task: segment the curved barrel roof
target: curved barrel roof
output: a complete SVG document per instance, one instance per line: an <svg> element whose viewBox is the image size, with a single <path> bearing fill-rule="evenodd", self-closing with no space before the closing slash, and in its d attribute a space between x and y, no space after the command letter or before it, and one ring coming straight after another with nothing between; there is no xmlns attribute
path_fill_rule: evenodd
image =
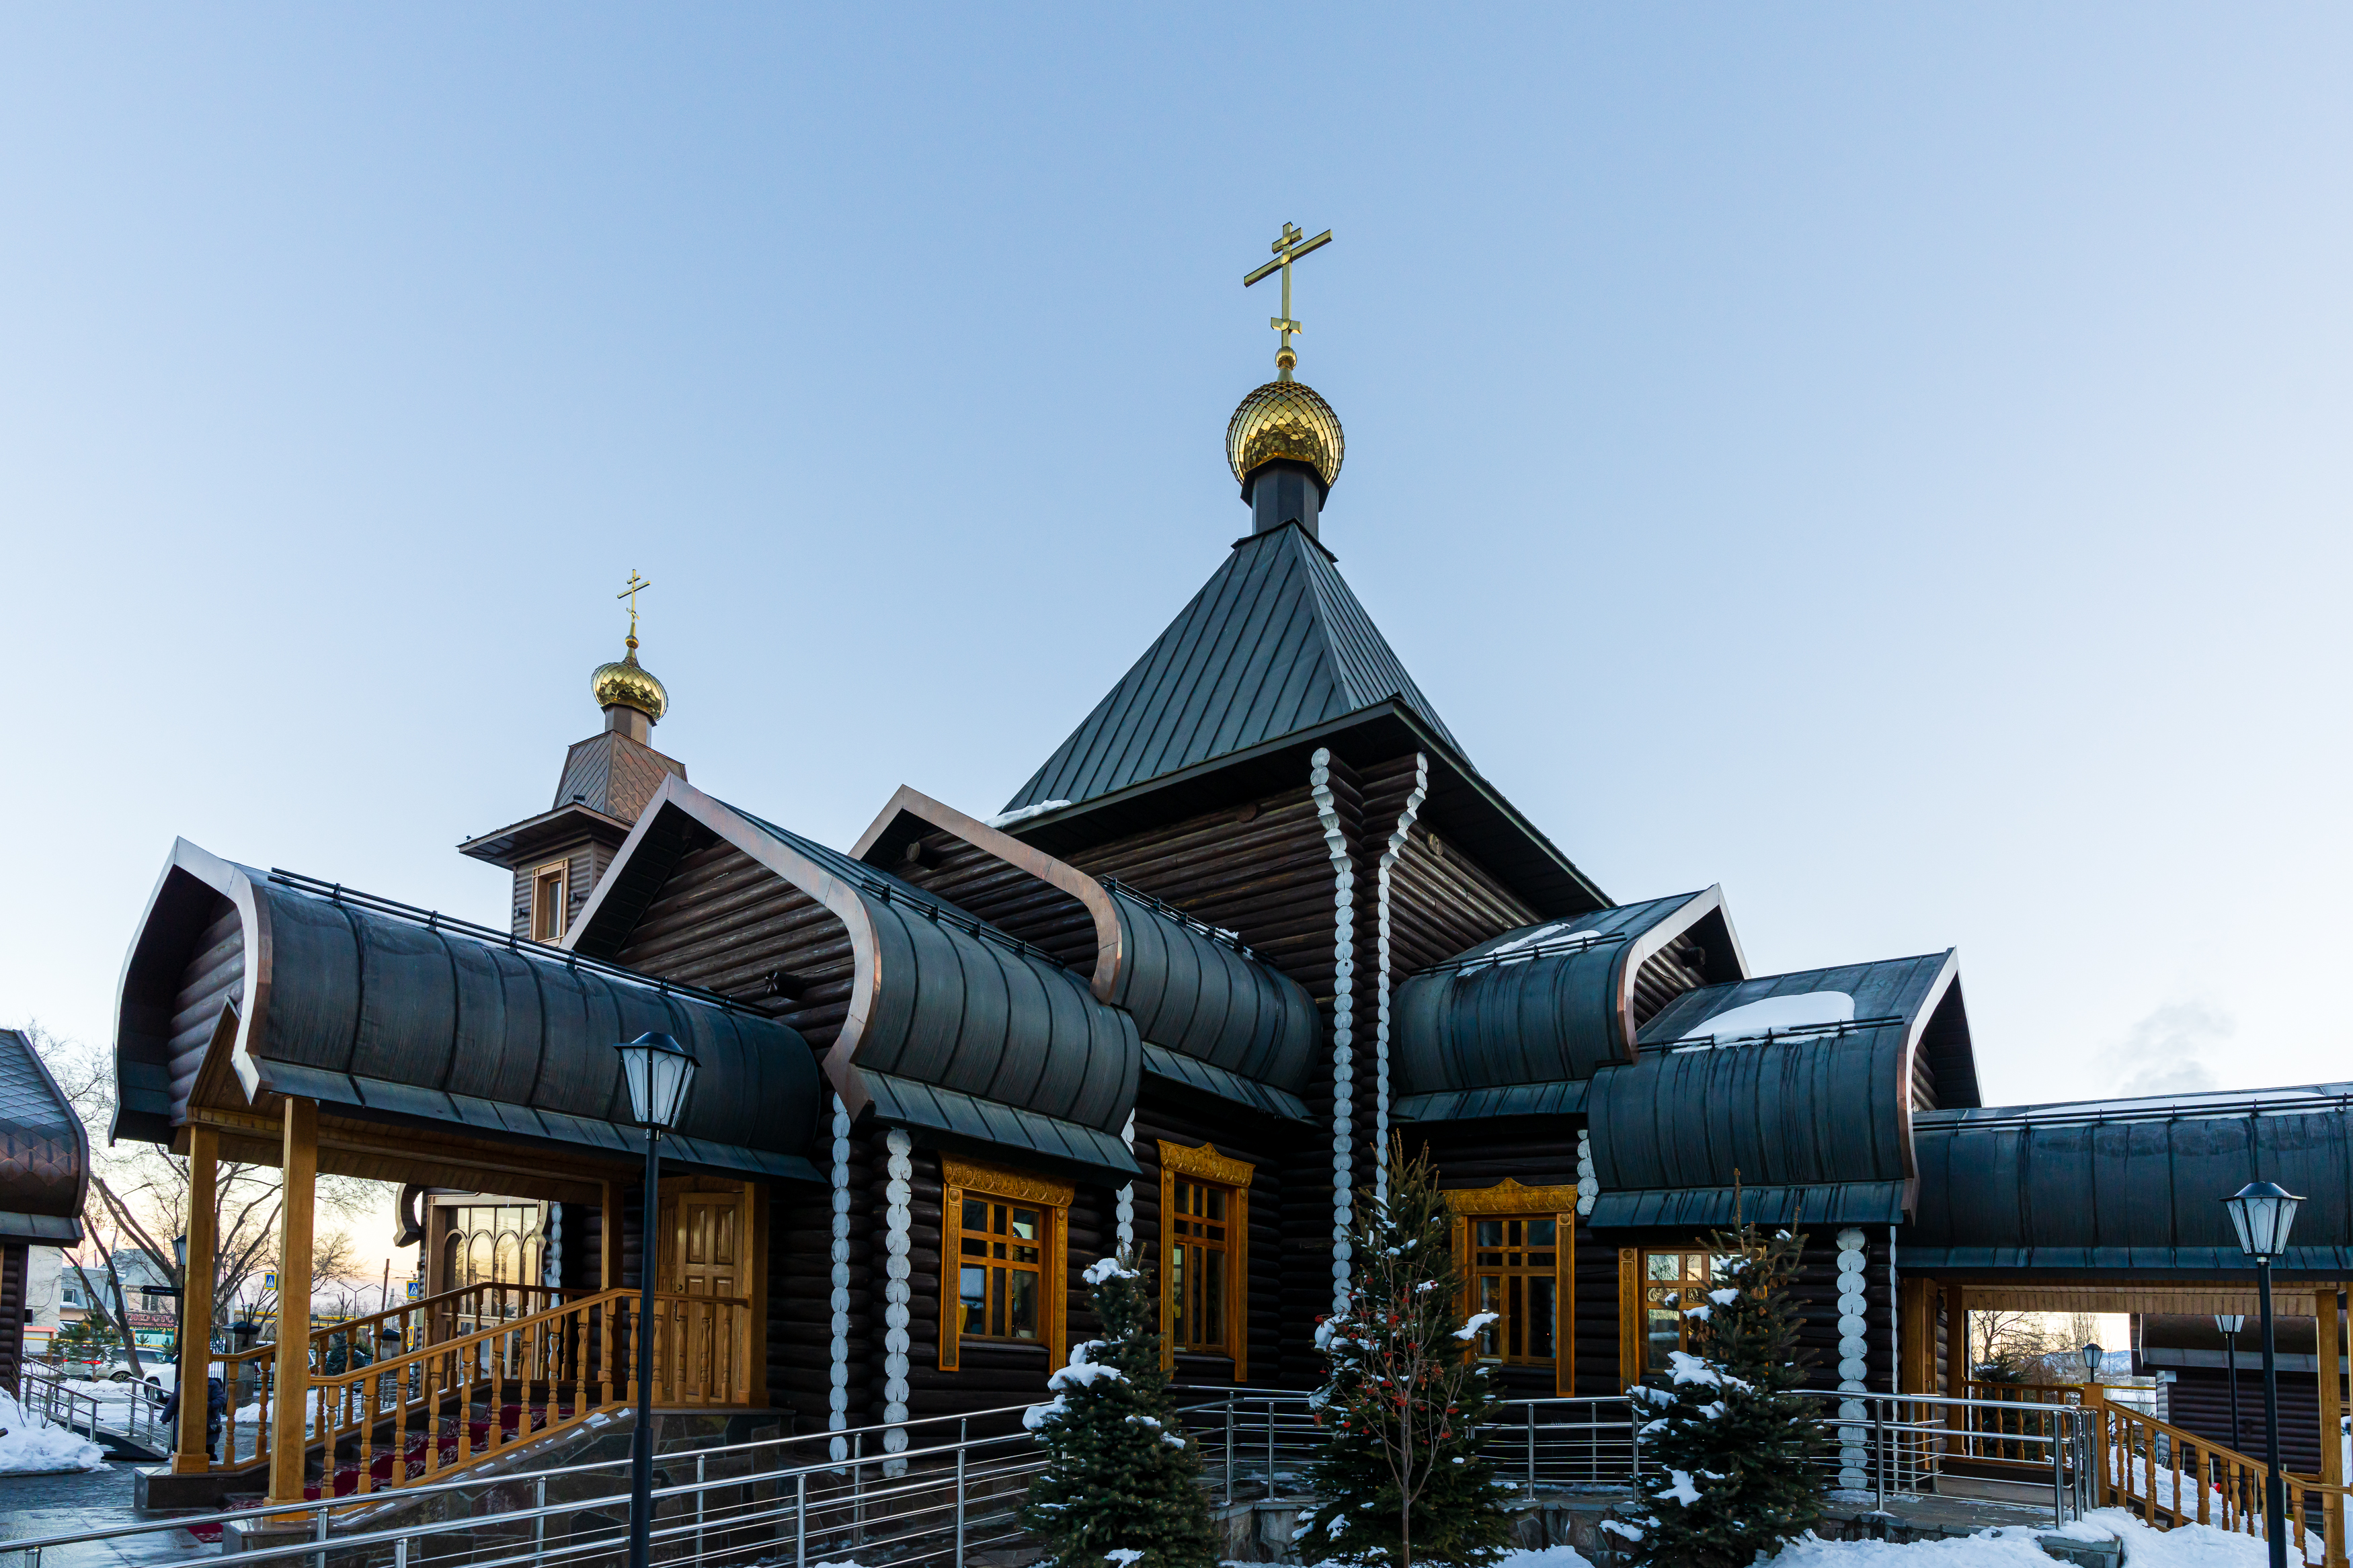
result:
<svg viewBox="0 0 2353 1568"><path fill-rule="evenodd" d="M1736 1214L1759 1223L1894 1223L1913 1205L1915 1079L1921 1038L1948 1003L1957 1010L1957 960L1950 953L1763 978L1692 991L1671 1003L1642 1030L1641 1059L1595 1075L1587 1101L1598 1196L1590 1220L1597 1226L1729 1226ZM1809 998L1781 1017L1820 1019L1775 1026L1757 1005L1776 999Z"/></svg>
<svg viewBox="0 0 2353 1568"><path fill-rule="evenodd" d="M579 917L568 942L575 950L602 955L616 952L698 827L719 837L820 904L846 927L851 944L852 983L849 1015L824 1061L826 1075L850 1110L958 1137L1021 1149L1124 1174L1137 1169L1118 1134L1133 1104L1142 1052L1134 1023L1050 956L897 877L733 807L674 777L666 780Z"/></svg>
<svg viewBox="0 0 2353 1568"><path fill-rule="evenodd" d="M1304 988L1242 947L1233 933L1216 930L1168 903L1113 880L1099 879L919 792L902 785L851 850L861 862L888 864L929 833L944 833L1077 900L1093 924L1091 986L1094 996L1127 1010L1145 1047L1142 1070L1271 1114L1303 1118L1307 1110L1298 1096L1315 1062L1322 1022ZM1018 904L1000 922L1018 936L1026 920L1060 924L1058 910ZM1070 961L1082 970L1089 963L1082 951Z"/></svg>
<svg viewBox="0 0 2353 1568"><path fill-rule="evenodd" d="M2169 1271L2243 1279L2250 1268L2221 1202L2254 1179L2274 1181L2304 1197L2277 1270L2343 1279L2353 1267L2353 1084L2333 1083L2269 1090L1923 1113L1915 1126L1920 1180L1916 1221L1904 1232L1900 1256L1906 1268Z"/></svg>
<svg viewBox="0 0 2353 1568"><path fill-rule="evenodd" d="M1631 991L1643 962L1723 906L1720 889L1714 889L1618 907L1509 931L1404 981L1397 995L1392 1055L1402 1096L1584 1080L1605 1066L1632 1059L1636 1050ZM1738 963L1726 924L1726 952L1715 962Z"/></svg>
<svg viewBox="0 0 2353 1568"><path fill-rule="evenodd" d="M84 1239L81 1215L89 1181L89 1136L79 1116L24 1033L0 1028L0 1241L73 1246Z"/></svg>
<svg viewBox="0 0 2353 1568"><path fill-rule="evenodd" d="M116 1046L121 1134L164 1142L182 1121L200 1068L173 1061L174 1039L211 1041L224 1024L231 1028L227 1064L248 1100L278 1093L379 1116L451 1123L479 1134L537 1140L625 1155L641 1149L614 1045L650 1030L669 1033L693 1048L700 1064L670 1156L685 1164L816 1180L806 1157L824 1092L809 1047L794 1030L716 998L328 884L235 866L181 840L126 962ZM229 910L239 931L235 972L192 988L190 974L209 969L206 933ZM168 1028L175 1005L195 989L221 999L193 1030Z"/></svg>

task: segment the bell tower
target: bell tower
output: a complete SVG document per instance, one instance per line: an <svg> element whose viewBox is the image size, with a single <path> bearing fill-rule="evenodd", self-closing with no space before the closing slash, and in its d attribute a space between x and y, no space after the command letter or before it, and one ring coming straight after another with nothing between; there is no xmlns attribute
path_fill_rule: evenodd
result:
<svg viewBox="0 0 2353 1568"><path fill-rule="evenodd" d="M606 718L603 731L569 747L549 810L459 844L460 853L509 869L513 878L512 930L517 937L554 944L559 942L665 776L686 777L685 765L649 746L650 731L669 709L666 688L638 662L637 594L650 586L634 572L617 597L630 604L624 658L600 665L591 675L591 694Z"/></svg>

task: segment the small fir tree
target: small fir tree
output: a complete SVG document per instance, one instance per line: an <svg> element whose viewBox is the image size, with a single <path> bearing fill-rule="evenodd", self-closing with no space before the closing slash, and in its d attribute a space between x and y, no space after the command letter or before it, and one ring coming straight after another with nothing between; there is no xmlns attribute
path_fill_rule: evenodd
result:
<svg viewBox="0 0 2353 1568"><path fill-rule="evenodd" d="M1124 1248L1116 1258L1099 1260L1083 1272L1104 1336L1072 1346L1069 1364L1048 1380L1053 1399L1027 1412L1023 1424L1050 1447L1045 1468L1032 1482L1021 1520L1060 1568L1208 1568L1218 1559L1198 1459L1168 1398L1150 1283Z"/></svg>
<svg viewBox="0 0 2353 1568"><path fill-rule="evenodd" d="M1711 1237L1711 1248L1719 1258L1714 1288L1679 1306L1697 1325L1694 1352L1672 1352L1672 1371L1631 1390L1641 1428L1641 1517L1603 1526L1625 1541L1624 1559L1642 1568L1747 1568L1817 1522L1822 1513L1824 1477L1819 1462L1824 1445L1816 1402L1798 1392L1806 1378L1789 1288L1802 1256L1805 1239L1784 1231L1767 1239L1752 1225Z"/></svg>
<svg viewBox="0 0 2353 1568"><path fill-rule="evenodd" d="M1408 1162L1393 1142L1387 1205L1365 1188L1356 1196L1350 1289L1345 1310L1320 1322L1315 1343L1329 1361L1328 1378L1310 1401L1329 1440L1310 1468L1316 1506L1302 1514L1297 1543L1303 1561L1409 1568L1419 1559L1469 1565L1489 1563L1509 1545L1510 1519L1481 1446L1481 1428L1498 1413L1487 1370L1470 1361L1470 1343L1492 1313L1463 1321L1457 1304L1461 1286L1452 1258L1452 1219L1424 1156Z"/></svg>

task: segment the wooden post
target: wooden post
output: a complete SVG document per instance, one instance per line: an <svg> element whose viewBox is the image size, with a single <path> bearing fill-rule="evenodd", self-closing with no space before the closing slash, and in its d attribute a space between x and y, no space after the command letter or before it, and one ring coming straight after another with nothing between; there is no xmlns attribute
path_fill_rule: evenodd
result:
<svg viewBox="0 0 2353 1568"><path fill-rule="evenodd" d="M2334 1489L2345 1480L2340 1432L2342 1400L2340 1383L2342 1321L2337 1285L2326 1282L2315 1285L2321 1480L2330 1490L2325 1492L2323 1505L2326 1568L2347 1568L2343 1500Z"/></svg>
<svg viewBox="0 0 2353 1568"><path fill-rule="evenodd" d="M1966 1289L1957 1284L1944 1287L1947 1318L1947 1342L1946 1396L1951 1400L1968 1397L1969 1354ZM1946 1414L1947 1428L1957 1436L1968 1431L1970 1412L1962 1406L1947 1405ZM1948 1451L1959 1456L1966 1451L1957 1444Z"/></svg>
<svg viewBox="0 0 2353 1568"><path fill-rule="evenodd" d="M306 1470L309 1376L309 1302L313 1248L318 1142L317 1105L313 1100L288 1096L284 1101L280 1255L269 1502L301 1503Z"/></svg>
<svg viewBox="0 0 2353 1568"><path fill-rule="evenodd" d="M189 1126L189 1173L186 1261L184 1273L177 1353L180 1402L172 1467L175 1475L207 1471L208 1386L216 1244L217 1131L207 1125Z"/></svg>
<svg viewBox="0 0 2353 1568"><path fill-rule="evenodd" d="M608 1180L601 1183L600 1234L601 1237L600 1289L607 1291L623 1286L623 1222L620 1207L624 1194L620 1184Z"/></svg>

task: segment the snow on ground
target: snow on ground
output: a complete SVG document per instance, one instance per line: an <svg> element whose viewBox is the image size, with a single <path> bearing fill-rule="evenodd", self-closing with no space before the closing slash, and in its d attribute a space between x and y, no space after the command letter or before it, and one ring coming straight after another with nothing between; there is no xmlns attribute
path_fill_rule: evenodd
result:
<svg viewBox="0 0 2353 1568"><path fill-rule="evenodd" d="M1770 1561L1778 1568L1851 1568L1866 1563L1874 1568L2051 1568L2054 1560L2043 1552L2031 1529L2000 1526L1968 1537L1897 1544L1883 1542L1831 1542L1808 1537L1793 1542Z"/></svg>
<svg viewBox="0 0 2353 1568"><path fill-rule="evenodd" d="M26 1410L5 1392L0 1392L0 1475L36 1475L92 1470L103 1466L104 1454L97 1445Z"/></svg>

